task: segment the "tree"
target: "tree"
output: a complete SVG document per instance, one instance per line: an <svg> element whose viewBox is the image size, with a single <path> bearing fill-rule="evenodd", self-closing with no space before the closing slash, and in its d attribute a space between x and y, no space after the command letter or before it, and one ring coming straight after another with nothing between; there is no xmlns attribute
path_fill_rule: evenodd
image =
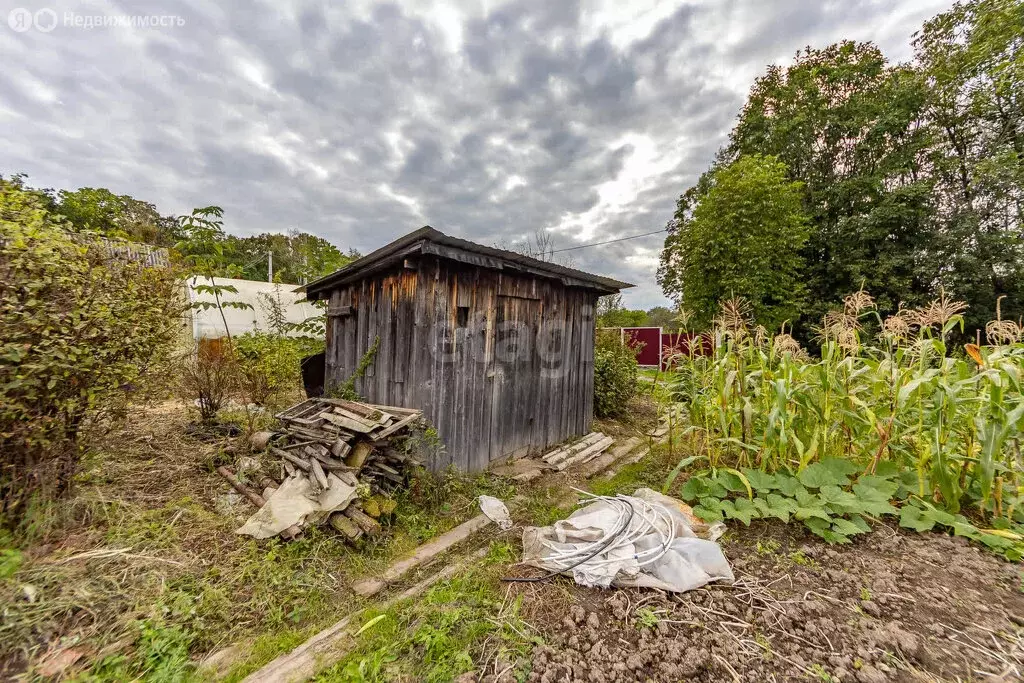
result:
<svg viewBox="0 0 1024 683"><path fill-rule="evenodd" d="M173 217L161 216L154 205L126 195L116 195L108 189L87 187L72 191L59 191L54 211L64 216L77 231L98 233L104 236L122 238L136 242L161 246L171 246L177 240L176 221Z"/></svg>
<svg viewBox="0 0 1024 683"><path fill-rule="evenodd" d="M359 253L353 250L344 253L325 239L308 233L293 232L288 234L268 233L242 238L231 236L227 237L228 243L225 247L225 257L240 268L241 276L249 279L268 280L268 252L273 254L274 282L305 283L331 273L359 257Z"/></svg>
<svg viewBox="0 0 1024 683"><path fill-rule="evenodd" d="M180 217L178 228L182 239L174 248L183 258L192 273L206 278L210 284L195 285L195 291L212 294L216 302L195 302L194 306L201 309L216 308L220 315L229 347L232 343L232 338L224 311L225 307L251 309L252 305L242 301L226 301L221 297L225 294L238 294L235 286L216 284L215 277L238 277L242 269L236 264L230 263L225 256L225 237L221 219L224 210L220 207L212 206L194 209L191 214Z"/></svg>
<svg viewBox="0 0 1024 683"><path fill-rule="evenodd" d="M1022 238L1024 211L1024 7L1020 0L975 0L955 4L952 9L928 21L914 42L917 60L928 87L926 115L935 141L929 155L935 179L937 229L933 246L945 264L939 278L948 291L971 304L964 317L967 329L983 328L1000 296L1009 295L1003 304L1003 314L1012 319L1024 314L1024 242Z"/></svg>
<svg viewBox="0 0 1024 683"><path fill-rule="evenodd" d="M775 157L755 155L741 157L733 163L717 168L700 186L700 194L683 195L661 256L660 281L668 293L694 312L694 324L708 326L721 300L739 295L750 302L755 320L769 328L778 328L785 320L795 320L804 302L805 289L801 276L804 264L800 252L808 237L808 221L802 209L802 183L788 179L786 166Z"/></svg>
<svg viewBox="0 0 1024 683"><path fill-rule="evenodd" d="M602 296L598 300L596 313L598 327L642 327L646 318L645 312L641 310L631 310L624 308L621 294Z"/></svg>
<svg viewBox="0 0 1024 683"><path fill-rule="evenodd" d="M644 326L651 327L660 327L667 331L673 331L677 329L679 324L676 318L677 314L671 310L665 307L660 306L649 309L645 315Z"/></svg>
<svg viewBox="0 0 1024 683"><path fill-rule="evenodd" d="M890 66L881 51L873 44L844 41L822 49L799 52L794 63L786 68L771 66L755 83L723 156L727 162L748 154L776 155L789 169L789 177L802 183L804 208L810 219L809 237L802 252L805 264L801 276L810 294L805 318L815 323L845 295L862 287L874 293L881 312L894 312L900 302L917 305L933 295L938 264L932 249L932 184L924 158L932 136L921 120L927 94L926 84L910 66Z"/></svg>

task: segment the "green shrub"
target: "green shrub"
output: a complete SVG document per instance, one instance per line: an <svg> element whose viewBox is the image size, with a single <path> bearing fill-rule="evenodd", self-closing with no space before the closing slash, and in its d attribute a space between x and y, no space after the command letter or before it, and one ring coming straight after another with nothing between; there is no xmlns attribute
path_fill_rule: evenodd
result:
<svg viewBox="0 0 1024 683"><path fill-rule="evenodd" d="M305 337L291 337L265 332L251 332L237 337L234 342L239 368L239 381L244 398L251 403L263 405L285 392L301 388L301 362L304 357L323 351L323 341Z"/></svg>
<svg viewBox="0 0 1024 683"><path fill-rule="evenodd" d="M596 416L603 417L615 415L625 410L626 405L636 392L638 371L637 354L639 350L624 343L617 334L598 334L594 354L594 408Z"/></svg>
<svg viewBox="0 0 1024 683"><path fill-rule="evenodd" d="M23 514L28 497L37 491L54 496L65 492L75 474L87 429L123 412L129 395L146 387L149 371L167 358L180 331L184 306L173 271L163 267L147 267L129 257L116 256L105 245L72 233L47 212L44 196L0 178L0 501L9 521Z"/></svg>

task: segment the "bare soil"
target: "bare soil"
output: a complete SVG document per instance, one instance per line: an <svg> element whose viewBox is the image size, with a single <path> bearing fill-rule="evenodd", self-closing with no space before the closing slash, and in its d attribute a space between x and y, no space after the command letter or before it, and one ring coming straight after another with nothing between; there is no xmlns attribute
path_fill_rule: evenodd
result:
<svg viewBox="0 0 1024 683"><path fill-rule="evenodd" d="M721 543L738 579L733 585L717 584L681 595L645 590L605 590L580 588L568 580L539 584L514 584L545 643L534 648L528 681L770 681L811 680L870 683L889 681L1024 681L1024 576L1019 565L1009 564L961 540L938 534L914 534L883 526L848 546L829 546L793 526L755 522L748 528L734 528ZM481 680L498 680L493 673L480 672Z"/></svg>

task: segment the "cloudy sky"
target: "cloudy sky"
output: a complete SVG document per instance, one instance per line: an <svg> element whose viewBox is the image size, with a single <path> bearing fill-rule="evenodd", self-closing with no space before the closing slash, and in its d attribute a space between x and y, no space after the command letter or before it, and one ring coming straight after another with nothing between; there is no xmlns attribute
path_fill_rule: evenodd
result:
<svg viewBox="0 0 1024 683"><path fill-rule="evenodd" d="M25 172L36 187L102 186L152 202L164 213L183 213L195 206L222 205L228 230L239 235L300 228L365 253L423 224L485 244L512 245L538 230L550 231L556 249L659 230L672 215L675 199L706 168L734 121L753 79L770 63L786 63L801 46L821 46L843 38L875 41L894 61L910 58L909 39L925 19L950 6L943 0L534 0L377 3L350 1L225 3L158 0L103 2L0 0L0 126L0 174ZM665 302L653 278L662 237L656 236L562 253L574 266L638 284L626 294L626 305L645 308ZM109 17L113 25L89 26L98 16ZM35 14L36 25L24 23L25 10Z"/></svg>

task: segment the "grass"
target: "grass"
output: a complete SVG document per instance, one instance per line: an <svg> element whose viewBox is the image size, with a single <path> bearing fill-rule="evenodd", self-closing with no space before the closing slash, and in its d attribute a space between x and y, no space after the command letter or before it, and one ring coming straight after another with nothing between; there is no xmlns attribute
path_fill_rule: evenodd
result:
<svg viewBox="0 0 1024 683"><path fill-rule="evenodd" d="M36 665L46 653L72 647L83 655L74 670L78 680L202 680L195 670L196 658L236 642L251 644L235 672L250 671L298 644L358 605L347 589L350 580L380 572L394 558L478 513L474 499L481 493L509 496L509 485L493 479L446 476L438 480L425 480L400 499L389 533L357 550L340 541L330 529L314 528L296 542L256 541L233 533L254 510L246 501L234 501L228 485L211 470L216 463L233 460L222 452L220 442L205 443L184 435L189 416L180 404L167 404L136 412L125 426L109 436L86 461L73 498L35 511L33 524L20 539L0 538L0 601L6 609L0 627L0 678Z"/></svg>
<svg viewBox="0 0 1024 683"><path fill-rule="evenodd" d="M611 477L596 478L589 483L588 490L597 495L614 495L618 493L630 494L638 488L645 487L660 491L668 475L677 464L679 451L684 445L685 440L677 436L674 441L672 450L666 443L658 443L653 446L650 453L639 462L626 465L617 470Z"/></svg>
<svg viewBox="0 0 1024 683"><path fill-rule="evenodd" d="M466 671L494 666L511 670L518 679L528 672L530 652L534 644L542 642L522 616L522 598L512 596L500 579L510 563L515 561L516 551L509 542L494 542L480 565L433 587L423 596L397 604L385 611L370 609L363 615L354 650L340 662L319 675L316 681L450 681Z"/></svg>
<svg viewBox="0 0 1024 683"><path fill-rule="evenodd" d="M312 529L295 542L257 541L235 535L234 530L255 510L213 472L220 463L235 467L246 452L226 453L224 438L185 431L195 416L178 402L133 411L127 423L103 439L85 460L73 496L57 505L39 507L21 538L0 538L0 601L6 608L0 627L0 678L27 671L31 677L45 657L70 648L82 658L63 675L82 681L115 680L208 681L213 673L197 670L201 659L234 643L242 646L237 656L218 670L229 681L239 680L348 613L366 606L346 588L353 579L377 574L396 557L478 513L476 497L484 492L505 500L520 524L547 525L568 515L576 499L563 483L515 488L500 478L447 475L418 481L399 501L389 533L355 550L339 540L331 529ZM507 536L493 542L482 565L437 585L417 600L364 614L356 649L343 661L323 674L323 680L446 680L475 666L506 668L521 676L536 638L519 596L532 589L500 583L500 578L518 558L518 544ZM667 449L659 448L646 461L593 484L600 489L630 492L639 486L655 486L672 467ZM220 422L263 427L267 416L226 410ZM656 408L649 398L640 398L632 418L656 423ZM632 436L636 429L617 420L599 425ZM549 601L531 609L562 609Z"/></svg>

